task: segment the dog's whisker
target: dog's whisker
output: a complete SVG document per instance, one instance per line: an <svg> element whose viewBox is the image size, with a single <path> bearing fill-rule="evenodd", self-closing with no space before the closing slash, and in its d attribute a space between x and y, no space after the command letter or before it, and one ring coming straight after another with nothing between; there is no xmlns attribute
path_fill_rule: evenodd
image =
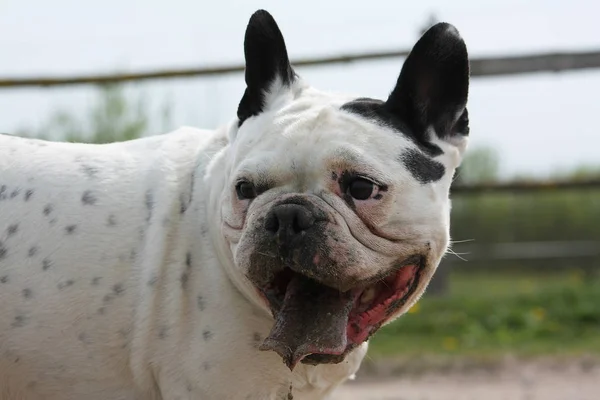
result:
<svg viewBox="0 0 600 400"><path fill-rule="evenodd" d="M474 239L465 239L463 240L450 240L450 244L463 243L472 242L476 240Z"/></svg>
<svg viewBox="0 0 600 400"><path fill-rule="evenodd" d="M466 255L471 253L457 253L450 249L448 249L448 253L455 256L461 260L467 262L469 261L463 257L462 256L462 255Z"/></svg>

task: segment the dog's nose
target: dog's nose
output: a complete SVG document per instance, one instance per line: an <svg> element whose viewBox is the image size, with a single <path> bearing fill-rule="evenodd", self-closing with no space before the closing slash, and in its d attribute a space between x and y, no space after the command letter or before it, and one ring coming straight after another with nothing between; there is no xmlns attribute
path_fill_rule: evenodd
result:
<svg viewBox="0 0 600 400"><path fill-rule="evenodd" d="M311 212L304 206L295 204L284 204L273 207L272 209L268 214L265 221L265 229L269 232L284 240L296 236L309 229L315 223L315 218Z"/></svg>

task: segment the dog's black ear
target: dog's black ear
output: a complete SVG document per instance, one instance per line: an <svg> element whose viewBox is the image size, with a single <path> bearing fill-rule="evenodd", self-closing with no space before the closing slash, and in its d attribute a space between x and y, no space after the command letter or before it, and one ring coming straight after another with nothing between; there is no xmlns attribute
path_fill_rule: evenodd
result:
<svg viewBox="0 0 600 400"><path fill-rule="evenodd" d="M432 126L439 138L450 139L457 135L468 136L468 115L466 109L469 84L469 63L466 45L455 27L446 23L438 23L430 28L415 45L405 61L396 85L385 104L387 110L408 125L416 139L422 142L428 142L428 129Z"/></svg>
<svg viewBox="0 0 600 400"><path fill-rule="evenodd" d="M268 105L268 100L269 91L274 89L272 84L278 84L290 86L295 79L295 74L290 64L283 36L272 16L266 10L258 10L251 17L245 35L244 47L245 59L245 79L247 86L245 92L239 105L237 114L240 125L248 118L262 112Z"/></svg>

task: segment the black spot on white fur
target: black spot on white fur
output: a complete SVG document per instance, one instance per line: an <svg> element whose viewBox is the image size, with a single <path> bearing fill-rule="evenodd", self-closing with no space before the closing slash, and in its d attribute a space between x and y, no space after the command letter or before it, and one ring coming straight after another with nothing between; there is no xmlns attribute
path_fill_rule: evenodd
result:
<svg viewBox="0 0 600 400"><path fill-rule="evenodd" d="M85 190L82 195L81 200L84 205L95 205L97 202L97 197L89 190Z"/></svg>
<svg viewBox="0 0 600 400"><path fill-rule="evenodd" d="M444 165L415 149L408 149L400 155L399 159L407 170L411 173L414 178L422 184L424 184L438 181L445 175L445 169Z"/></svg>
<svg viewBox="0 0 600 400"><path fill-rule="evenodd" d="M46 258L42 260L42 269L45 271L49 269L52 266L53 262Z"/></svg>
<svg viewBox="0 0 600 400"><path fill-rule="evenodd" d="M98 286L100 282L102 279L102 277L94 277L91 281L91 285L94 286Z"/></svg>
<svg viewBox="0 0 600 400"><path fill-rule="evenodd" d="M48 216L53 210L53 206L51 204L47 204L44 208L43 210L43 214L46 216Z"/></svg>
<svg viewBox="0 0 600 400"><path fill-rule="evenodd" d="M168 336L168 327L164 326L163 326L159 328L158 333L157 335L159 339L166 339Z"/></svg>
<svg viewBox="0 0 600 400"><path fill-rule="evenodd" d="M111 293L105 295L103 299L104 303L109 303L114 299L123 295L125 291L123 284L119 283L114 285L113 285Z"/></svg>
<svg viewBox="0 0 600 400"><path fill-rule="evenodd" d="M204 340L206 341L210 340L213 336L214 335L211 331L207 329L208 330L204 330L202 334Z"/></svg>
<svg viewBox="0 0 600 400"><path fill-rule="evenodd" d="M9 282L9 277L8 275L4 275L0 277L0 282L1 284L5 284Z"/></svg>
<svg viewBox="0 0 600 400"><path fill-rule="evenodd" d="M9 225L7 229L7 237L13 236L14 235L18 232L19 226L19 224L11 224L13 225Z"/></svg>
<svg viewBox="0 0 600 400"><path fill-rule="evenodd" d="M34 193L34 190L30 189L29 189L25 192L24 197L24 201L28 202Z"/></svg>
<svg viewBox="0 0 600 400"><path fill-rule="evenodd" d="M20 315L16 315L11 325L13 328L17 328L25 326L28 322L28 317L22 314L18 314Z"/></svg>
<svg viewBox="0 0 600 400"><path fill-rule="evenodd" d="M28 251L28 257L32 257L36 255L38 251L39 250L37 246L32 246Z"/></svg>
<svg viewBox="0 0 600 400"><path fill-rule="evenodd" d="M125 291L123 284L119 283L114 285L112 289L115 296L121 296Z"/></svg>
<svg viewBox="0 0 600 400"><path fill-rule="evenodd" d="M73 234L75 231L77 227L77 225L69 225L65 227L65 231L67 235Z"/></svg>
<svg viewBox="0 0 600 400"><path fill-rule="evenodd" d="M2 241L0 241L0 261L2 261L7 255L8 251L6 247Z"/></svg>
<svg viewBox="0 0 600 400"><path fill-rule="evenodd" d="M190 252L186 252L185 266L180 278L181 286L181 287L184 291L187 287L188 280L192 270L192 257Z"/></svg>
<svg viewBox="0 0 600 400"><path fill-rule="evenodd" d="M186 195L185 194L181 194L180 197L179 202L180 200L180 214L184 214L187 210L189 206L190 202L190 201L186 199Z"/></svg>
<svg viewBox="0 0 600 400"><path fill-rule="evenodd" d="M180 214L184 214L187 210L191 204L193 199L195 183L196 179L195 180L196 174L196 169L194 169L191 174L190 179L190 181L189 194L183 193L180 196Z"/></svg>
<svg viewBox="0 0 600 400"><path fill-rule="evenodd" d="M74 280L70 279L62 282L60 282L58 283L57 288L60 290L62 290L73 285L75 283Z"/></svg>
<svg viewBox="0 0 600 400"><path fill-rule="evenodd" d="M24 298L28 299L32 297L33 293L31 289L27 288L24 288L22 292Z"/></svg>
<svg viewBox="0 0 600 400"><path fill-rule="evenodd" d="M153 212L154 204L154 198L153 194L149 189L145 194L145 201L144 199L146 210L147 208L147 214L146 221L148 222L151 220Z"/></svg>

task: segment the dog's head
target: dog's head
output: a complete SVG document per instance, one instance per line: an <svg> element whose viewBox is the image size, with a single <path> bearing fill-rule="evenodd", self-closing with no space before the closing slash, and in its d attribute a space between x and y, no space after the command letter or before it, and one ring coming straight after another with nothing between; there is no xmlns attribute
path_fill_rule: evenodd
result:
<svg viewBox="0 0 600 400"><path fill-rule="evenodd" d="M262 345L262 350L276 350L291 369L299 361L312 364L341 362L348 352L366 340L382 326L405 312L423 293L447 248L449 240L449 188L466 146L468 131L467 99L470 68L466 47L456 28L441 22L428 30L416 44L405 62L395 86L386 101L320 92L304 83L291 67L282 35L271 15L259 10L251 18L245 35L246 89L238 109L238 123L230 129L224 176L226 188L220 200L221 234L231 252L236 275L253 287L252 297L275 317L275 322L270 334Z"/></svg>

